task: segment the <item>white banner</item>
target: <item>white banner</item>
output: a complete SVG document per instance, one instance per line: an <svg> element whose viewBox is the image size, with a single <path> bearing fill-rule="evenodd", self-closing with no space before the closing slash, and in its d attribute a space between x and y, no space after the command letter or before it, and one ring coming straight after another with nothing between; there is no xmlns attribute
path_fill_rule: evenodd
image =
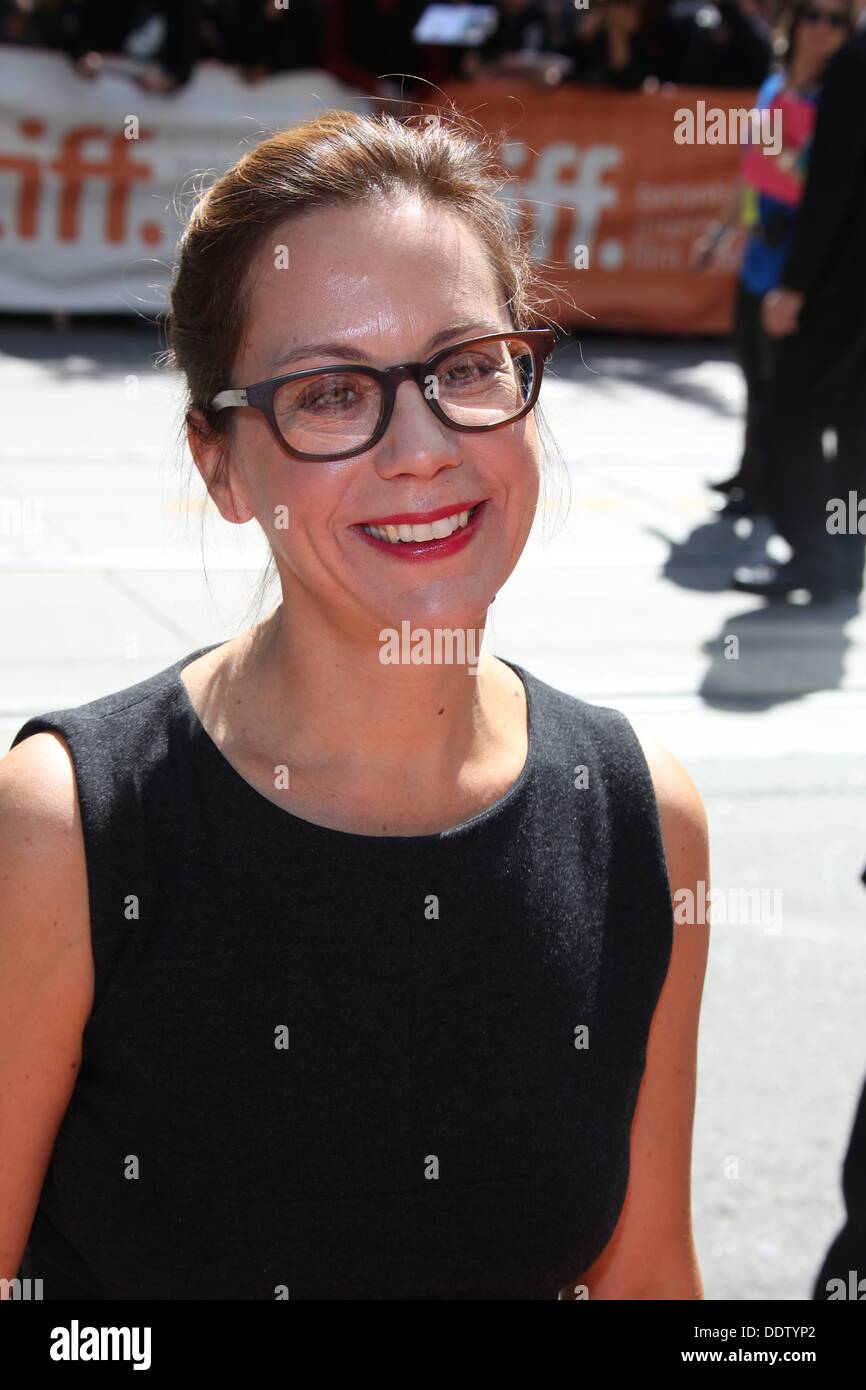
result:
<svg viewBox="0 0 866 1390"><path fill-rule="evenodd" d="M167 96L145 93L121 68L90 81L79 76L65 55L29 48L0 46L0 311L81 311L151 314L166 306L173 251L194 194L266 136L332 109L368 110L368 99L321 70L276 75L251 84L242 80L235 69L208 62L197 65L187 86Z"/></svg>

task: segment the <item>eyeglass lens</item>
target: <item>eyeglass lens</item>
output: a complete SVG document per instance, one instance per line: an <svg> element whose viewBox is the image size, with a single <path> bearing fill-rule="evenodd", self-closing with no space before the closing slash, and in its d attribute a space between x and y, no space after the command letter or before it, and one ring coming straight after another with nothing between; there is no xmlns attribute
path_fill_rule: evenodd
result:
<svg viewBox="0 0 866 1390"><path fill-rule="evenodd" d="M283 384L274 395L275 421L288 445L300 452L328 457L362 445L373 436L382 417L384 402L382 387L375 379L349 369L333 370ZM445 415L459 425L488 426L504 423L521 412L532 388L534 358L526 340L511 338L454 349L424 380L424 395L434 400Z"/></svg>

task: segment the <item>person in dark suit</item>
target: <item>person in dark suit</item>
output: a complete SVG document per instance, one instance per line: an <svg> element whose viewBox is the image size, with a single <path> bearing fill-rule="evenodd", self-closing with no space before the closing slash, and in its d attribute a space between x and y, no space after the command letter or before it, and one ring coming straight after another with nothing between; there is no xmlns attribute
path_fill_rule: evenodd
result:
<svg viewBox="0 0 866 1390"><path fill-rule="evenodd" d="M861 496L866 488L866 34L865 11L855 35L840 49L828 67L819 105L806 185L792 248L779 287L765 295L762 307L764 329L779 342L774 379L767 401L764 432L770 494L770 513L777 531L791 545L792 557L784 566L767 563L736 569L732 587L775 599L804 587L818 604L858 594L862 587L866 539L848 517L848 529L838 534L831 520L833 498L847 503L851 492Z"/></svg>
<svg viewBox="0 0 866 1390"><path fill-rule="evenodd" d="M864 1082L843 1167L842 1185L846 1211L845 1223L829 1248L816 1279L813 1291L813 1300L851 1299L866 1300L866 1082ZM866 885L866 867L861 879Z"/></svg>
<svg viewBox="0 0 866 1390"><path fill-rule="evenodd" d="M812 1296L814 1300L866 1299L866 1082L864 1082L843 1167L842 1186L846 1211L845 1223L831 1244L816 1278Z"/></svg>

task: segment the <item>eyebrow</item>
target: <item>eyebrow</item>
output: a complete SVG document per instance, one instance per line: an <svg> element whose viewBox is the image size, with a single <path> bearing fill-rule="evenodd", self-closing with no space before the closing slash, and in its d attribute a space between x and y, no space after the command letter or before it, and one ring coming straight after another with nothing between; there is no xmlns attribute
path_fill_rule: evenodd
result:
<svg viewBox="0 0 866 1390"><path fill-rule="evenodd" d="M333 341L303 345L285 352L281 352L268 363L269 368L283 367L310 357L319 356L341 361L372 363L372 357L356 346L346 342ZM492 334L509 331L500 325L487 320L481 321L477 320L453 324L439 331L429 339L423 350L424 357L432 355L438 347L443 346L451 339L463 334L480 336L487 333Z"/></svg>

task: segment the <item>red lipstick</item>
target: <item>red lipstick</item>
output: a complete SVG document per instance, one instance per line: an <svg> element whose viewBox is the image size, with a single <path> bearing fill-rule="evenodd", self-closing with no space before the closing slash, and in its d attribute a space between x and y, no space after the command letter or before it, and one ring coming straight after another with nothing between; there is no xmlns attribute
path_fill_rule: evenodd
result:
<svg viewBox="0 0 866 1390"><path fill-rule="evenodd" d="M363 524L378 525L383 524L374 522L355 525L349 528L366 544L397 559L420 562L449 557L466 547L473 539L486 514L486 500L460 509L468 510L475 505L475 510L465 527L460 527L447 537L425 541L393 542L380 540L363 529ZM411 515L407 514L388 520L386 524L424 524L419 518L423 515L424 520L434 520L441 516L453 515L454 509L450 507L431 513Z"/></svg>
<svg viewBox="0 0 866 1390"><path fill-rule="evenodd" d="M447 516L455 515L463 511L468 511L479 504L480 499L446 505L431 511L395 514L377 518L369 518L358 524L363 525L381 526L389 524L422 524L429 523Z"/></svg>

